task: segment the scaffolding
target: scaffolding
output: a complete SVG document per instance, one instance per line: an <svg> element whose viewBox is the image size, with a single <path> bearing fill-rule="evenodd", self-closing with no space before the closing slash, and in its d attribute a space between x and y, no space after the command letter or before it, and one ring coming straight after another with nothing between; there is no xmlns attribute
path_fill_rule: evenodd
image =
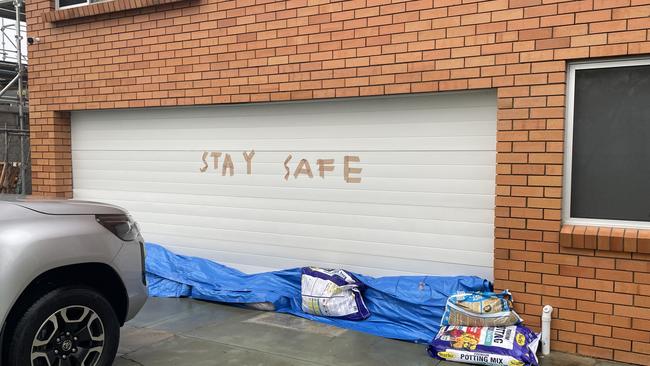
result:
<svg viewBox="0 0 650 366"><path fill-rule="evenodd" d="M0 0L0 132L0 165L7 166L12 166L19 169L18 179L13 193L26 194L31 192L31 181L29 149L29 139L27 77L27 66L28 62L25 39L26 30L24 6L24 0Z"/></svg>

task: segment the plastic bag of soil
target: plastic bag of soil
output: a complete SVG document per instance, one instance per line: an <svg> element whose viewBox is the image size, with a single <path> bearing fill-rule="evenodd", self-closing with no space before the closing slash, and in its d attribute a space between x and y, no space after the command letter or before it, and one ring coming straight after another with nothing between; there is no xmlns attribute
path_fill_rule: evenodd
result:
<svg viewBox="0 0 650 366"><path fill-rule="evenodd" d="M430 343L427 349L430 356L443 360L470 364L492 366L538 366L538 360L535 354L539 343L539 336L527 328L522 326L494 327L477 327L447 326L441 328L438 334Z"/></svg>
<svg viewBox="0 0 650 366"><path fill-rule="evenodd" d="M306 313L319 316L334 317L349 320L362 320L369 317L370 313L364 302L361 292L363 285L355 276L345 270L337 269L326 269L311 267L302 267L301 286L302 310Z"/></svg>
<svg viewBox="0 0 650 366"><path fill-rule="evenodd" d="M488 292L466 293L453 295L448 298L445 311L441 321L442 326L452 325L457 326L488 327L519 325L523 321L513 309L512 298L511 293L507 290L501 293Z"/></svg>

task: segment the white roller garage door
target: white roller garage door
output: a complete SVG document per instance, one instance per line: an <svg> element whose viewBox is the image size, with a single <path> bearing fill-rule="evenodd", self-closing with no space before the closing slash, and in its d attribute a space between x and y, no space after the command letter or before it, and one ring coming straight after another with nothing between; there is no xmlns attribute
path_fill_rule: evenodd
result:
<svg viewBox="0 0 650 366"><path fill-rule="evenodd" d="M340 267L373 275L412 274L472 274L493 278L493 261L496 122L496 96L492 91L319 101L158 109L140 109L73 112L72 117L73 182L75 198L110 202L127 208L140 223L146 239L182 253L210 258L248 272L308 265ZM244 152L256 152L247 162Z"/></svg>

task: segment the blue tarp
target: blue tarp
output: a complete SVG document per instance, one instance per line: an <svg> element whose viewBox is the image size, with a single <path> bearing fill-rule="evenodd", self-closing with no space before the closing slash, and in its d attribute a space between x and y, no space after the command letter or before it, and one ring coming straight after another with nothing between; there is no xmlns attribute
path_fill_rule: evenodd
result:
<svg viewBox="0 0 650 366"><path fill-rule="evenodd" d="M366 287L363 293L364 299L371 314L367 320L354 321L314 316L301 311L301 268L253 274L247 274L232 268L201 258L177 255L156 244L147 243L146 269L150 295L157 297L187 297L218 302L237 304L271 302L277 311L340 327L368 333L379 336L426 344L437 334L448 296L460 292L491 291L492 287L490 281L472 276L442 277L438 276L400 276L375 278L354 273Z"/></svg>

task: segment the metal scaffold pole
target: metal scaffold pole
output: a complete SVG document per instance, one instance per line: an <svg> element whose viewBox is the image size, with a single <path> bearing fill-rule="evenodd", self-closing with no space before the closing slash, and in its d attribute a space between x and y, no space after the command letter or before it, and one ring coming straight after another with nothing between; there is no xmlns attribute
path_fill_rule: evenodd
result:
<svg viewBox="0 0 650 366"><path fill-rule="evenodd" d="M23 48L23 41L26 37L24 0L0 0L0 136L0 178L0 193L19 193L26 194L30 192L29 135L27 77L27 67L28 57Z"/></svg>
<svg viewBox="0 0 650 366"><path fill-rule="evenodd" d="M24 68L22 60L22 38L20 22L21 22L21 18L20 9L22 4L21 0L15 0L14 3L16 19L16 32L17 66L18 82L18 111L19 127L21 131L25 131L24 108L23 79ZM26 185L25 142L25 136L22 134L19 135L20 155L20 175L21 193L26 193Z"/></svg>

